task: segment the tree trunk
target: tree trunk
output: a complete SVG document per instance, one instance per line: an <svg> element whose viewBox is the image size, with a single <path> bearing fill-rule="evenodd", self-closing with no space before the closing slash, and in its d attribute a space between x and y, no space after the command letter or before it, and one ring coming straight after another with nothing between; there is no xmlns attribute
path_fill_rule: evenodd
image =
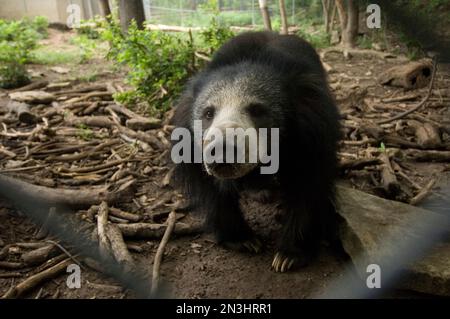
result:
<svg viewBox="0 0 450 319"><path fill-rule="evenodd" d="M121 25L123 33L127 32L129 26L132 20L135 20L139 28L143 30L145 19L144 9L142 0L119 0L119 12Z"/></svg>
<svg viewBox="0 0 450 319"><path fill-rule="evenodd" d="M330 11L331 5L331 1L329 0L322 0L321 3L322 3L323 11L324 22L326 31L328 32L330 22L330 18L331 10Z"/></svg>
<svg viewBox="0 0 450 319"><path fill-rule="evenodd" d="M259 0L259 5L263 19L265 28L267 30L272 30L270 17L267 5L267 0Z"/></svg>
<svg viewBox="0 0 450 319"><path fill-rule="evenodd" d="M335 2L333 2L332 5L331 19L328 24L328 28L326 30L327 33L331 33L331 32L333 29L335 19L336 15L337 7Z"/></svg>
<svg viewBox="0 0 450 319"><path fill-rule="evenodd" d="M341 34L342 35L345 31L347 24L347 16L345 7L344 2L344 0L337 0L335 1L338 12L340 22Z"/></svg>
<svg viewBox="0 0 450 319"><path fill-rule="evenodd" d="M109 2L108 0L99 0L99 4L101 13L102 16L106 18L107 16L111 15L111 11L110 7Z"/></svg>
<svg viewBox="0 0 450 319"><path fill-rule="evenodd" d="M288 34L288 25L286 12L285 1L283 0L279 0L279 6L281 21L281 34Z"/></svg>
<svg viewBox="0 0 450 319"><path fill-rule="evenodd" d="M359 15L359 11L357 2L353 0L348 0L348 6L347 11L348 15L346 28L342 35L342 44L348 48L352 48L356 46L356 40L358 33Z"/></svg>

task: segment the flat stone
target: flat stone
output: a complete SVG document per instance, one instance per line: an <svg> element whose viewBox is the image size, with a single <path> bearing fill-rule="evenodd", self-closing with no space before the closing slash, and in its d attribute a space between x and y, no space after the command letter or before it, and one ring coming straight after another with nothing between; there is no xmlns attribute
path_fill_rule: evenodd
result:
<svg viewBox="0 0 450 319"><path fill-rule="evenodd" d="M9 94L10 98L13 100L21 102L37 104L48 104L54 101L57 98L52 94L47 92L41 91L24 91L22 92L16 92Z"/></svg>
<svg viewBox="0 0 450 319"><path fill-rule="evenodd" d="M422 231L436 221L443 221L442 226L450 225L447 218L435 212L418 207L398 202L387 200L356 190L338 185L338 211L343 219L340 234L344 248L352 260L358 273L362 278L366 279L368 274L366 270L368 265L373 264L383 265L400 261L408 254L409 249L414 252L414 245L403 246L404 242L416 243L419 247L423 240ZM416 291L435 295L450 296L450 243L443 242L437 245L423 258L412 265L400 268L406 276L397 286Z"/></svg>

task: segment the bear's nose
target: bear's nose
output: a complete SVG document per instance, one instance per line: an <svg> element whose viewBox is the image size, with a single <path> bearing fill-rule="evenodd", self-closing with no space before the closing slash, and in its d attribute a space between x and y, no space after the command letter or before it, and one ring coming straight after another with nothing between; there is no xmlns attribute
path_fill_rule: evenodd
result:
<svg viewBox="0 0 450 319"><path fill-rule="evenodd" d="M227 141L225 138L220 140L215 140L211 142L204 144L204 151L203 153L204 157L204 161L208 163L237 163L238 149L236 143L233 141Z"/></svg>

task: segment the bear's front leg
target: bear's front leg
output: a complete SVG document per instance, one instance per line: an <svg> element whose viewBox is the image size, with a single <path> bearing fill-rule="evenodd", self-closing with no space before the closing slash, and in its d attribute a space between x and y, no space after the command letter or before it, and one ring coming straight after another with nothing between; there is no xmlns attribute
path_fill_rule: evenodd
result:
<svg viewBox="0 0 450 319"><path fill-rule="evenodd" d="M304 266L308 264L317 248L320 237L320 231L318 225L320 213L318 210L322 209L320 204L314 202L314 197L308 198L308 196L298 196L295 200L291 198L284 201L285 213L281 237L272 264L272 269L278 272L285 272L296 266Z"/></svg>
<svg viewBox="0 0 450 319"><path fill-rule="evenodd" d="M206 199L209 202L207 206L206 227L213 232L218 243L223 246L234 250L243 251L248 251L254 253L259 253L262 249L262 244L256 237L254 233L245 220L239 206L239 198L238 194L221 190L217 190L212 198Z"/></svg>

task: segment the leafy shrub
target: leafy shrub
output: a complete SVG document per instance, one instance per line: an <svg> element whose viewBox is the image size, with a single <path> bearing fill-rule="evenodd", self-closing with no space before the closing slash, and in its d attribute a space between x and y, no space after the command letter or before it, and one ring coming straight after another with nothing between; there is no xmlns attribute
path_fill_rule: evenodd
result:
<svg viewBox="0 0 450 319"><path fill-rule="evenodd" d="M220 46L234 35L234 33L228 29L220 26L218 23L217 18L213 18L210 23L209 27L200 33L203 48L201 49L206 49L210 53L212 53L220 47Z"/></svg>
<svg viewBox="0 0 450 319"><path fill-rule="evenodd" d="M131 102L137 100L145 100L150 103L155 101L154 108L157 111L166 110L173 97L177 95L180 91L181 86L194 69L193 61L194 51L192 41L184 41L174 36L165 33L153 31L139 30L136 24L132 23L126 36L121 33L120 26L116 23L111 23L110 27L104 34L104 38L110 42L111 47L108 57L113 59L120 64L126 65L129 69L128 82L135 87L134 92L128 92L125 94L120 94L115 97L122 102Z"/></svg>
<svg viewBox="0 0 450 319"><path fill-rule="evenodd" d="M27 84L30 80L24 65L29 59L31 55L31 51L37 46L38 34L35 30L30 28L22 21L18 21L8 22L0 19L0 87L9 89L21 86Z"/></svg>
<svg viewBox="0 0 450 319"><path fill-rule="evenodd" d="M8 89L26 85L30 80L24 64L30 61L32 56L32 52L37 46L37 41L45 36L48 23L45 18L38 17L33 20L8 21L0 19L0 87Z"/></svg>
<svg viewBox="0 0 450 319"><path fill-rule="evenodd" d="M101 38L101 34L104 26L104 19L95 18L94 19L86 20L81 22L79 28L76 29L77 33L82 36L86 36L89 39L97 39Z"/></svg>
<svg viewBox="0 0 450 319"><path fill-rule="evenodd" d="M79 53L79 61L82 65L83 64L87 62L93 57L95 52L97 48L97 43L91 38L87 35L80 35L71 38L70 43L75 45L79 47L80 52Z"/></svg>
<svg viewBox="0 0 450 319"><path fill-rule="evenodd" d="M179 95L186 81L204 62L196 58L195 52L200 50L211 53L232 35L231 32L219 27L214 21L209 28L200 34L202 47L198 46L191 35L166 33L157 31L139 30L134 22L132 23L126 35L122 34L118 21L111 21L103 33L103 39L110 43L110 50L107 57L119 63L128 67L128 82L134 87L133 91L116 94L115 99L123 103L128 103L140 101L145 101L151 106L149 112L154 113L165 112Z"/></svg>
<svg viewBox="0 0 450 319"><path fill-rule="evenodd" d="M330 46L330 36L327 34L322 25L317 27L313 27L312 25L305 25L307 26L302 26L298 32L298 35L310 43L313 47L318 48L324 48Z"/></svg>
<svg viewBox="0 0 450 319"><path fill-rule="evenodd" d="M47 18L43 16L38 16L31 20L26 20L30 27L40 34L41 37L46 38L48 37L48 31L49 23Z"/></svg>

